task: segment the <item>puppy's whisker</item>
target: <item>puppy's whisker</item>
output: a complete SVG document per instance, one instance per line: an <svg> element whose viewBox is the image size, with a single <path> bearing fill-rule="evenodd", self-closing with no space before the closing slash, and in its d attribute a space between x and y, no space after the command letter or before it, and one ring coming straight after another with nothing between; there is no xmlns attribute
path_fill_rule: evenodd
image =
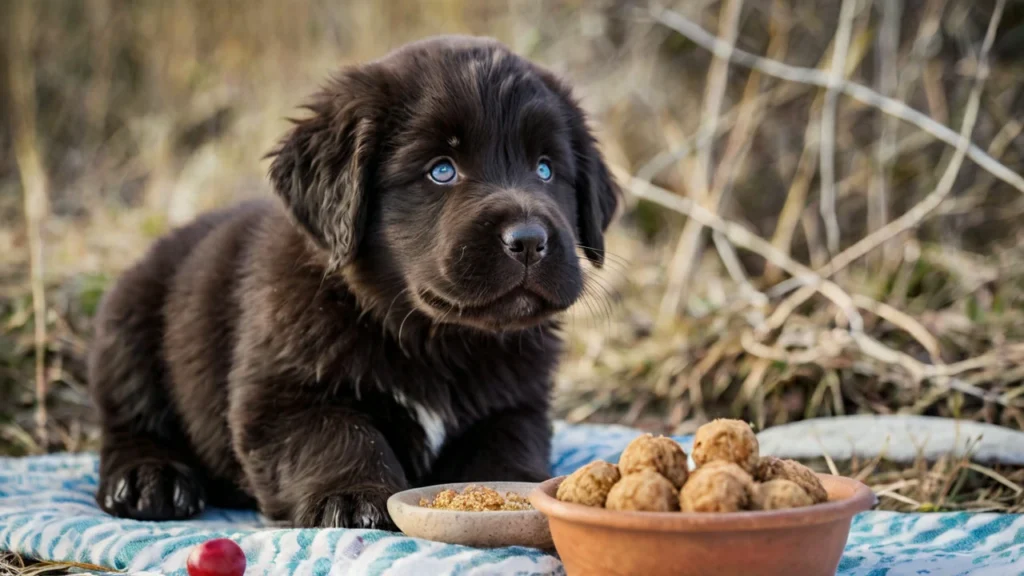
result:
<svg viewBox="0 0 1024 576"><path fill-rule="evenodd" d="M598 318L605 318L609 319L612 315L612 311L607 299L601 297L593 292L588 290L584 293L583 297L586 302L590 303L591 307L594 311L592 313L593 317Z"/></svg>
<svg viewBox="0 0 1024 576"><path fill-rule="evenodd" d="M585 289L581 296L580 302L585 306L589 313L590 317L597 316L597 312L594 307L591 299Z"/></svg>
<svg viewBox="0 0 1024 576"><path fill-rule="evenodd" d="M602 255L606 261L614 261L623 264L629 264L625 257L616 254L609 251L590 247L582 244L576 244L577 247L584 250L594 251Z"/></svg>
<svg viewBox="0 0 1024 576"><path fill-rule="evenodd" d="M592 328L604 328L610 332L611 326L611 311L605 299L599 297L591 292L588 292L583 296L586 301L594 303L593 305L598 308L598 312L593 313L589 319L593 323Z"/></svg>
<svg viewBox="0 0 1024 576"><path fill-rule="evenodd" d="M599 300L605 306L605 310L609 318L613 315L615 295L609 289L594 278L586 277L584 280L584 294L588 295ZM595 293L595 289L599 291Z"/></svg>
<svg viewBox="0 0 1024 576"><path fill-rule="evenodd" d="M588 317L589 324L592 330L599 330L603 328L607 329L608 326L602 321L606 321L609 317L604 311L603 307L599 304L594 297L588 294L587 299L596 311Z"/></svg>
<svg viewBox="0 0 1024 576"><path fill-rule="evenodd" d="M589 275L596 275L614 277L629 281L629 277L630 269L623 265L610 262L606 262L605 266L599 270L589 267L585 267L581 266L583 273ZM585 260L585 258L580 257L581 262Z"/></svg>
<svg viewBox="0 0 1024 576"><path fill-rule="evenodd" d="M600 274L595 272L589 271L583 274L584 281L590 281L601 284L603 286L607 286L608 279L603 278ZM628 278L625 279L628 280Z"/></svg>
<svg viewBox="0 0 1024 576"><path fill-rule="evenodd" d="M575 243L576 246L580 248L597 252L605 256L609 256L613 257L620 258L620 256L606 249L593 247L580 243Z"/></svg>
<svg viewBox="0 0 1024 576"><path fill-rule="evenodd" d="M602 269L603 270L625 271L630 269L630 263L613 260L605 260ZM585 256L577 254L576 256L579 262L589 262L589 259Z"/></svg>
<svg viewBox="0 0 1024 576"><path fill-rule="evenodd" d="M592 276L584 276L584 288L593 287L599 289L608 300L610 303L617 300L618 291L612 288L599 278Z"/></svg>

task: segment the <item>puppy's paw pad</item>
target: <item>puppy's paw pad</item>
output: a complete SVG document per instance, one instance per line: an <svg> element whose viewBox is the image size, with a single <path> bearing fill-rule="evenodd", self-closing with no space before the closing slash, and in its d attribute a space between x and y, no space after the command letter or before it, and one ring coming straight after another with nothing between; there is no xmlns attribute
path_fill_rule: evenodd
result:
<svg viewBox="0 0 1024 576"><path fill-rule="evenodd" d="M196 515L204 509L205 503L202 487L195 473L187 467L176 463L158 462L142 462L127 465L117 469L101 478L97 500L103 510L115 516L143 520L170 520L185 519Z"/></svg>
<svg viewBox="0 0 1024 576"><path fill-rule="evenodd" d="M300 510L295 519L297 525L307 527L333 527L394 530L394 526L386 508L387 493L376 491L335 494L321 499L316 505Z"/></svg>

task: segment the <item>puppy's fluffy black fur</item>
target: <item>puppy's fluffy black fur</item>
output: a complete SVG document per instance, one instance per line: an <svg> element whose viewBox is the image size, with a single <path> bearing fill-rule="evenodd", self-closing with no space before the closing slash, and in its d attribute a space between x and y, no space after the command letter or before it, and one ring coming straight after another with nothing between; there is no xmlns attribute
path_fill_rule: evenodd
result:
<svg viewBox="0 0 1024 576"><path fill-rule="evenodd" d="M554 315L572 305L584 288L578 248L597 266L603 261L603 235L617 204L617 191L579 109L563 82L491 40L444 36L409 45L380 60L341 71L308 105L311 116L298 122L274 152L269 176L281 201L254 202L207 215L159 240L142 261L126 272L101 305L90 362L90 385L104 423L98 503L111 514L144 520L191 517L206 505L257 506L266 516L305 526L388 527L385 498L405 487L450 481L541 480L548 475L550 386L561 344ZM430 179L431 167L448 160L459 175L447 185ZM537 166L543 161L554 172L549 181Z"/></svg>

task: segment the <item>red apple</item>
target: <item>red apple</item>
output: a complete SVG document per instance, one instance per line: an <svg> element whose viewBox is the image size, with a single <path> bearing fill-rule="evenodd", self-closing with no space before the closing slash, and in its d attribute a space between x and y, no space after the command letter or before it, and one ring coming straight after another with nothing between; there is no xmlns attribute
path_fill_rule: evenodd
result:
<svg viewBox="0 0 1024 576"><path fill-rule="evenodd" d="M246 564L246 558L241 548L234 541L224 538L218 538L203 543L195 547L191 552L187 561L187 569L189 576L243 576Z"/></svg>

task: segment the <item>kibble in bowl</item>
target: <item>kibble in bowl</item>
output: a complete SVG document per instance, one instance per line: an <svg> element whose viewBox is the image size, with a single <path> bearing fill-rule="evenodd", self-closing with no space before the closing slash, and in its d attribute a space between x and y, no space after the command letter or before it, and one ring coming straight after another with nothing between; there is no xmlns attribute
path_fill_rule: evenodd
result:
<svg viewBox="0 0 1024 576"><path fill-rule="evenodd" d="M431 500L424 498L419 499L421 506L437 509L470 512L503 511L515 511L532 510L533 508L529 501L525 496L511 492L501 493L485 486L468 485L461 492L451 489L442 490Z"/></svg>
<svg viewBox="0 0 1024 576"><path fill-rule="evenodd" d="M396 526L408 536L452 544L479 547L521 546L548 549L552 546L549 527L546 517L533 507L527 497L539 484L524 482L474 482L428 486L406 490L392 495L387 502L388 510Z"/></svg>

